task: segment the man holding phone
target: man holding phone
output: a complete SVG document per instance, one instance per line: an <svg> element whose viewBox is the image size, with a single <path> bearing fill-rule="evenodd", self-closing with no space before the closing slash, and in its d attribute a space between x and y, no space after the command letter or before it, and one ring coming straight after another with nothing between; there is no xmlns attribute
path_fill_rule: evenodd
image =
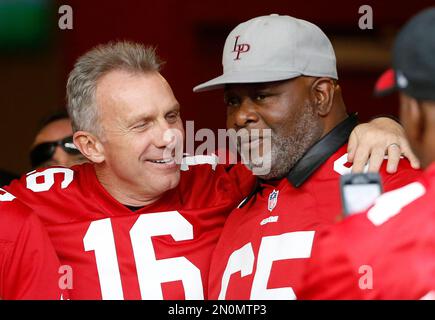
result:
<svg viewBox="0 0 435 320"><path fill-rule="evenodd" d="M321 234L313 254L311 263L307 265L305 277L299 296L304 299L435 299L435 148L433 142L435 138L435 60L433 56L435 51L435 6L420 13L409 21L400 32L395 42L393 52L393 68L386 72L377 83L376 93L383 94L398 90L400 97L400 117L412 147L420 159L425 172L417 181L383 195L377 199L375 205L366 212L352 216Z"/></svg>

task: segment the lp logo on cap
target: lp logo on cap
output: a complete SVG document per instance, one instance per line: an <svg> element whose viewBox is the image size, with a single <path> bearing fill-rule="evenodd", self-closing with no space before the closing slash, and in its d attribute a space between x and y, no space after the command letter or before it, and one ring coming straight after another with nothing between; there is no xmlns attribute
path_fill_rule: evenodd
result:
<svg viewBox="0 0 435 320"><path fill-rule="evenodd" d="M250 49L250 45L248 44L238 44L238 40L240 36L237 36L235 41L234 48L232 52L237 52L237 55L235 59L233 60L240 60L240 54L243 53L248 52Z"/></svg>

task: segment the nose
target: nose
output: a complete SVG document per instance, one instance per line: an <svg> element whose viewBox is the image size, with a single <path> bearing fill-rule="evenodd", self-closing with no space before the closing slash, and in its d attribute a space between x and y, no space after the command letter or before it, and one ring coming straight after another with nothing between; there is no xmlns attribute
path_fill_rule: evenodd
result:
<svg viewBox="0 0 435 320"><path fill-rule="evenodd" d="M179 140L183 141L182 140L183 134L179 129L173 127L165 121L161 121L155 127L153 131L153 139L154 145L158 148L168 148L173 149Z"/></svg>
<svg viewBox="0 0 435 320"><path fill-rule="evenodd" d="M254 103L248 98L243 99L240 105L229 112L229 117L231 120L230 126L237 129L244 128L248 127L258 122L259 117L255 109Z"/></svg>

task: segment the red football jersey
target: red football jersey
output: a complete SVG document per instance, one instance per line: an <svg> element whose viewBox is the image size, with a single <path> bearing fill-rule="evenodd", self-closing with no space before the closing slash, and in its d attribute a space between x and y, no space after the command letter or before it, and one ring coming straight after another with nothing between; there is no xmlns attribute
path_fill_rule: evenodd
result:
<svg viewBox="0 0 435 320"><path fill-rule="evenodd" d="M46 231L36 215L27 207L22 204L11 194L0 188L0 299L6 300L24 299L28 300L41 299L56 299L58 300L62 298L62 292L59 285L59 270L60 264Z"/></svg>
<svg viewBox="0 0 435 320"><path fill-rule="evenodd" d="M300 297L304 299L435 299L435 163L417 181L401 188L385 194L378 198L374 206L367 211L350 217L320 234L300 290Z"/></svg>
<svg viewBox="0 0 435 320"><path fill-rule="evenodd" d="M73 287L70 291L70 299L205 299L211 254L216 244L227 215L243 198L252 187L254 180L250 172L240 165L234 167L230 170L220 165L194 164L200 162L207 163L205 157L187 157L182 168L180 183L177 187L165 193L157 202L133 212L113 198L97 180L93 165L87 164L66 168L55 167L27 174L18 182L12 183L9 189L40 214L42 221L46 226L62 264L71 265L73 272Z"/></svg>
<svg viewBox="0 0 435 320"><path fill-rule="evenodd" d="M296 299L294 289L303 276L304 263L310 256L316 232L321 228L336 222L342 210L339 188L339 176L351 171L350 165L347 161L347 145L340 144L335 150L328 147L331 141L323 141L307 153L290 172L289 176L275 182L261 183L259 190L243 207L234 210L227 219L220 239L213 255L209 283L209 299ZM400 161L399 173L392 175L386 173L386 163L381 167L380 171L385 191L405 185L417 176L418 172L412 169L408 161Z"/></svg>

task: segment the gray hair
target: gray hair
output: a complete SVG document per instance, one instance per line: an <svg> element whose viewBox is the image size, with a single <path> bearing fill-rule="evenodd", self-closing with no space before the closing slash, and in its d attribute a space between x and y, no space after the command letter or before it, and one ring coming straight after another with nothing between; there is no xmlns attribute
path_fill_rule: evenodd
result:
<svg viewBox="0 0 435 320"><path fill-rule="evenodd" d="M156 54L154 47L147 47L141 44L125 41L120 41L99 45L97 46L80 57L76 62L73 69L69 75L66 88L67 96L67 108L71 119L74 132L81 130L90 132L100 136L102 135L101 128L98 121L98 110L95 99L96 86L99 79L104 75L113 70L123 70L134 73L160 71L160 67L163 63Z"/></svg>

